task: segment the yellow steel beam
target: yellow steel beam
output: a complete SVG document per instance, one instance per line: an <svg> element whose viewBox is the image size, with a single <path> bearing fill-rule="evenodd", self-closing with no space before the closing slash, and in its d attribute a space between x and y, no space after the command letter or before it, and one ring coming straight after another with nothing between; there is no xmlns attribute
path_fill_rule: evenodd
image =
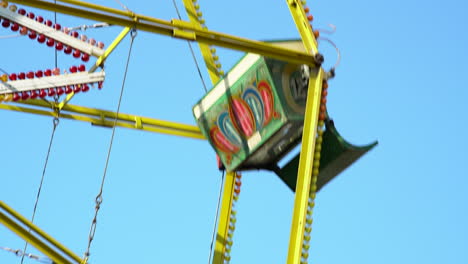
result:
<svg viewBox="0 0 468 264"><path fill-rule="evenodd" d="M82 259L70 250L61 244L39 228L30 222L2 201L0 201L0 222L5 226L50 258L56 263L64 264L73 263L85 263Z"/></svg>
<svg viewBox="0 0 468 264"><path fill-rule="evenodd" d="M108 47L105 51L104 54L97 59L95 65L93 65L89 72L94 72L98 67L102 65L107 58L115 49L121 42L126 36L130 31L132 29L129 27L125 27L114 40Z"/></svg>
<svg viewBox="0 0 468 264"><path fill-rule="evenodd" d="M315 144L316 132L321 95L322 85L324 74L323 70L319 67L315 72L311 72L309 83L304 123L301 149L296 187L292 222L287 263L290 264L299 264L301 259L301 255L304 239L304 232L307 209L311 180Z"/></svg>
<svg viewBox="0 0 468 264"><path fill-rule="evenodd" d="M156 33L168 36L174 36L190 40L195 40L204 44L220 46L241 51L255 53L285 61L301 64L307 64L311 65L315 64L315 56L302 52L276 46L272 44L248 39L199 28L193 24L185 21L177 20L167 21L130 12L87 3L86 2L69 0L63 1L77 6L86 7L86 9L68 5L55 4L50 2L38 0L12 0L12 2L61 13L116 25L133 28L144 31Z"/></svg>
<svg viewBox="0 0 468 264"><path fill-rule="evenodd" d="M224 263L225 244L227 237L229 228L231 211L234 192L234 188L236 176L236 172L228 172L226 175L224 186L220 213L216 239L215 250L213 258L213 264L220 264Z"/></svg>
<svg viewBox="0 0 468 264"><path fill-rule="evenodd" d="M200 139L205 139L197 126L182 124L174 122L145 117L122 113L117 114L116 126L153 132L178 136ZM75 120L79 121L88 122L94 125L110 127L114 124L114 120L117 113L99 109L67 104L68 105L64 105L60 113L60 118ZM0 109L10 110L20 112L51 116L56 116L56 112L52 110L56 107L53 102L51 107L50 102L36 100L34 101L26 101L24 103L34 107L26 107L9 104L0 104Z"/></svg>
<svg viewBox="0 0 468 264"><path fill-rule="evenodd" d="M98 67L102 65L107 58L115 49L130 31L131 30L129 27L125 27L121 32L108 47L105 51L103 55L102 55L97 59L95 63L89 71L90 73L95 72ZM66 97L58 106L59 109L62 109L64 105L66 105L73 97L75 93L73 92L69 94Z"/></svg>
<svg viewBox="0 0 468 264"><path fill-rule="evenodd" d="M288 6L294 21L299 32L305 48L308 52L314 55L318 54L317 42L314 35L313 36L312 28L307 18L302 4L300 0L287 0Z"/></svg>
<svg viewBox="0 0 468 264"><path fill-rule="evenodd" d="M322 68L313 67L311 68L304 120L304 124L296 188L294 203L293 215L291 227L290 238L287 261L288 264L297 264L301 263L301 256L304 240L304 232L312 173L312 169L314 156L315 142L321 96L322 84L324 77L324 72ZM318 55L317 43L303 9L301 1L295 0L287 0L287 3L302 39L306 51L314 55Z"/></svg>
<svg viewBox="0 0 468 264"><path fill-rule="evenodd" d="M205 62L210 78L213 84L217 83L220 79L220 75L217 69L215 60L213 57L213 53L208 45L204 43L199 42L198 44ZM199 28L202 28L201 24L199 20L199 15L198 15L200 11L194 6L194 2L191 0L183 0L184 5L190 21Z"/></svg>

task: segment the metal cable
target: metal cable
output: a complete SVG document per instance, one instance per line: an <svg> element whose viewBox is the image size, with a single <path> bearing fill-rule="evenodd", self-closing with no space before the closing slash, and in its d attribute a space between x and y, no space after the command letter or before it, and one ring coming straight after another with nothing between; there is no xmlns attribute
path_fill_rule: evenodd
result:
<svg viewBox="0 0 468 264"><path fill-rule="evenodd" d="M22 37L22 35L20 34L11 34L13 35L8 35L0 36L0 39L6 39L13 38Z"/></svg>
<svg viewBox="0 0 468 264"><path fill-rule="evenodd" d="M50 154L56 129L59 123L58 114L53 120L53 127L46 157L40 182L37 193L35 202L31 219L31 223L34 223L34 221L40 196L46 172L47 167ZM27 251L28 243L26 242L22 252L26 252ZM25 255L23 254L21 258L21 262L19 263L23 263Z"/></svg>
<svg viewBox="0 0 468 264"><path fill-rule="evenodd" d="M31 223L33 223L37 209L38 204L45 175L48 162L55 132L56 128L59 123L59 109L55 109L56 115L53 120L53 128L47 153L45 162L37 194L36 199L33 210L33 213L31 219ZM58 66L58 56L57 49L53 49L55 50L54 56L55 68L59 67ZM54 25L57 24L57 12L54 12ZM20 263L23 264L24 260L26 254L22 254ZM22 252L26 252L28 246L28 242L26 242L24 248ZM56 106L58 103L58 97L57 95L54 97ZM56 0L54 0L54 4L56 4Z"/></svg>
<svg viewBox="0 0 468 264"><path fill-rule="evenodd" d="M0 246L0 249L5 251L10 252L14 254L18 257L23 257L25 256L31 259L33 259L39 262L49 264L54 264L54 262L50 259L49 258L36 255L22 251L19 249L14 249L7 247Z"/></svg>
<svg viewBox="0 0 468 264"><path fill-rule="evenodd" d="M196 58L193 48L190 42L191 41L187 41L191 54L196 66L198 73L204 89L205 93L208 91L207 88L207 87L202 74L200 68L198 61ZM176 0L172 0L174 6L178 16L179 20L182 20L179 10L175 1Z"/></svg>
<svg viewBox="0 0 468 264"><path fill-rule="evenodd" d="M212 237L210 247L209 257L208 260L208 264L212 263L211 262L212 255L213 251L213 247L215 239L216 234L217 224L219 216L219 209L220 209L222 193L224 182L225 171L223 169L222 174L222 179L219 191L218 198L216 213L213 229Z"/></svg>
<svg viewBox="0 0 468 264"><path fill-rule="evenodd" d="M99 192L95 200L96 205L95 206L95 214L90 228L88 240L88 244L87 249L84 256L86 263L90 255L90 249L92 241L93 241L96 230L97 224L97 218L100 207L103 201L102 195L108 167L111 152L115 133L115 129L119 113L127 76L129 63L131 56L132 49L135 37L136 37L136 30L132 28L131 35L131 40L128 54L125 69L124 75L119 98L111 135L105 166Z"/></svg>

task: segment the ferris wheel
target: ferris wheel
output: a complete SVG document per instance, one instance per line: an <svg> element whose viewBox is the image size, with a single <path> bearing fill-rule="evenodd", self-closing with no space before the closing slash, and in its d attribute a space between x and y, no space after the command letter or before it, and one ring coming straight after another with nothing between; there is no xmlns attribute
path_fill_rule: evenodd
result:
<svg viewBox="0 0 468 264"><path fill-rule="evenodd" d="M26 249L2 248L23 258L27 257L49 263L88 263L102 201L102 194L116 126L208 141L218 159L217 167L223 174L224 179L217 220L217 230L209 253L212 263L230 263L237 218L236 204L241 192L242 180L241 171L266 170L278 176L295 195L287 263L308 263L313 213L316 193L340 173L378 144L376 142L363 146L352 145L339 134L327 110L328 81L335 77L335 70L339 62L339 50L337 63L328 70L323 67L324 56L319 52L317 41L321 31L312 29L313 18L305 1L291 0L287 4L302 39L264 42L248 39L208 30L197 0L182 0L190 21L179 18L168 21L134 13L124 5L122 10L75 0L62 0L55 3L39 0L13 1L25 7L0 1L0 23L4 30L9 30L31 40L36 45L45 45L75 59L76 63L62 70L57 67L17 72L2 72L0 86L0 109L53 117L53 128L48 153L52 145L55 130L62 118L113 128L100 189L96 198L95 211L90 230L87 249L82 257L71 251L34 224L34 212L31 220L27 219L5 203L0 201L0 222L47 256L43 257L26 253ZM206 94L195 103L192 109L197 126L121 113L120 106L134 39L139 31L153 33L198 43L211 83L205 86ZM70 104L74 96L84 96L88 92L97 92L104 87L106 78L117 78L105 74L104 63L127 35L131 40L117 110L111 111ZM27 6L93 20L99 22L82 27L101 28L116 25L124 28L109 45L79 32L77 28L70 28L28 10ZM223 47L247 53L231 69L224 71L215 47ZM283 166L278 164L299 144L301 151ZM332 40L321 38L336 48Z"/></svg>

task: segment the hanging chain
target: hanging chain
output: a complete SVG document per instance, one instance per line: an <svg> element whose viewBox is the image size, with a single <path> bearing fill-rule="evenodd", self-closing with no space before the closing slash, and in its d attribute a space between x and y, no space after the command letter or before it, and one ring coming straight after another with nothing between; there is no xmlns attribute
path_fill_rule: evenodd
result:
<svg viewBox="0 0 468 264"><path fill-rule="evenodd" d="M46 257L36 255L29 253L27 253L19 249L14 249L6 247L1 247L0 245L0 249L10 252L14 254L18 257L27 257L31 259L35 260L42 263L50 264L54 264L54 262L50 259Z"/></svg>
<svg viewBox="0 0 468 264"><path fill-rule="evenodd" d="M301 264L305 264L309 262L308 261L313 220L312 216L315 203L317 185L317 181L319 173L320 162L324 130L325 130L326 109L326 105L328 92L328 84L326 80L324 80L322 86L322 91L320 104L319 119L317 129L317 133L312 171L312 176L308 202L305 227L304 231L303 244L301 256Z"/></svg>
<svg viewBox="0 0 468 264"><path fill-rule="evenodd" d="M97 226L97 218L101 205L103 201L103 191L106 175L113 143L115 133L115 129L119 113L126 80L134 40L137 34L136 29L132 29L130 34L131 36L131 40L128 54L120 94L117 108L114 121L112 128L112 132L109 145L104 171L101 183L99 192L95 199L95 213L90 228L87 248L84 254L84 263L87 263L90 255L90 250L92 242L94 238Z"/></svg>

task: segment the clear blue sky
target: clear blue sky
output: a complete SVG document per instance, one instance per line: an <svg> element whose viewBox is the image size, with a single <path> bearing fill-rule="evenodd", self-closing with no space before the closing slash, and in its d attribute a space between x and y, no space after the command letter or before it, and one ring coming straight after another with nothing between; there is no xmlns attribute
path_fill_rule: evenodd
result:
<svg viewBox="0 0 468 264"><path fill-rule="evenodd" d="M314 27L321 28L332 22L338 29L331 37L341 50L342 60L335 79L330 82L328 107L338 129L347 140L355 144L366 144L378 138L379 145L324 188L317 197L312 236L311 261L319 264L352 263L468 263L468 238L467 107L468 38L466 32L468 4L462 0L430 1L310 1L310 7L315 18ZM90 262L96 263L207 263L221 176L216 168L214 154L208 142L118 128L115 136L95 239L92 245ZM36 224L81 256L86 248L89 229L94 211L94 199L98 191L104 167L111 130L69 120L61 120L57 129L36 217ZM186 42L139 31L136 38L121 108L123 112L185 123L194 124L191 109L204 92ZM285 263L292 215L293 193L272 173L253 172L244 174L241 196L238 205L238 221L232 254L232 263ZM0 136L2 140L0 199L27 217L31 216L52 128L52 118L1 110ZM200 5L210 29L254 39L265 40L299 37L285 1L201 1ZM2 55L0 67L9 73L50 68L54 65L54 50L25 38L1 39ZM128 37L106 63L107 78L102 91L94 90L77 96L71 103L112 110L116 109L129 43ZM134 12L169 20L177 16L171 1L122 1ZM0 246L23 249L24 242L0 225ZM109 44L121 29L117 27L90 31L85 33ZM218 49L223 66L226 71L241 57L242 53ZM91 22L58 14L58 21L65 26L77 26ZM19 263L19 259L11 253L0 251L0 264ZM334 61L336 53L323 42L321 47L329 67ZM60 53L57 61L62 70L78 62ZM119 8L114 0L92 2ZM34 10L48 18L53 19L53 13ZM0 27L0 36L12 34L9 30Z"/></svg>

